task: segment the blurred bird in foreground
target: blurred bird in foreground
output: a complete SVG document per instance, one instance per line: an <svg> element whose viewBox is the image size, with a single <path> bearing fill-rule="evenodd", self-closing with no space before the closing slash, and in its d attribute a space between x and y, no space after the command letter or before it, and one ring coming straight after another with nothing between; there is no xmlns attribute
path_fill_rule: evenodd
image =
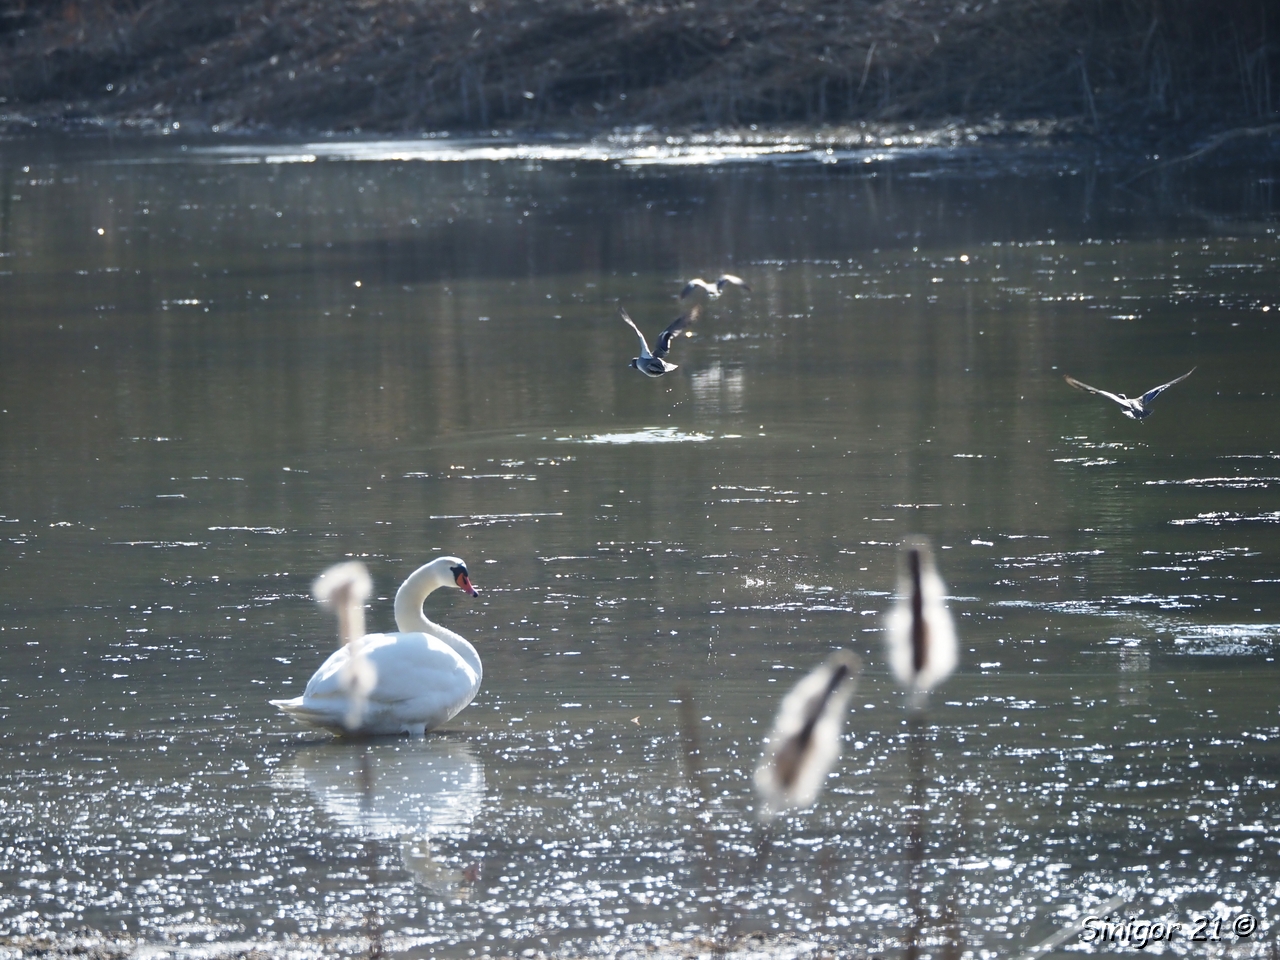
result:
<svg viewBox="0 0 1280 960"><path fill-rule="evenodd" d="M815 801L840 752L840 738L843 720L861 665L859 658L850 651L841 650L831 655L825 662L802 679L782 701L762 758L755 772L754 780L761 802L760 817L767 820L785 809L809 806Z"/></svg>
<svg viewBox="0 0 1280 960"><path fill-rule="evenodd" d="M1120 405L1125 416L1135 420L1143 420L1151 414L1150 405L1160 394L1170 387L1188 378L1198 368L1194 367L1186 373L1166 383L1148 390L1139 397L1130 399L1123 393L1116 394L1093 387L1075 379L1068 375L1064 375L1065 381L1074 388L1110 399Z"/></svg>
<svg viewBox="0 0 1280 960"><path fill-rule="evenodd" d="M918 698L948 677L956 667L958 660L958 643L951 616L945 605L946 587L936 570L928 540L914 537L903 544L897 604L886 616L887 655L891 669L898 681Z"/></svg>
<svg viewBox="0 0 1280 960"><path fill-rule="evenodd" d="M680 298L683 299L701 289L709 299L716 299L721 295L725 287L731 285L739 287L750 293L752 288L746 281L736 275L723 274L713 284L697 277L687 282L680 294Z"/></svg>
<svg viewBox="0 0 1280 960"><path fill-rule="evenodd" d="M364 603L372 592L372 581L365 566L357 560L332 566L317 578L312 587L313 597L324 606L332 608L337 613L340 643L348 647L350 655L339 676L339 683L347 697L347 710L344 722L349 731L357 729L363 721L369 695L377 683L377 669L363 654L363 639L365 635Z"/></svg>

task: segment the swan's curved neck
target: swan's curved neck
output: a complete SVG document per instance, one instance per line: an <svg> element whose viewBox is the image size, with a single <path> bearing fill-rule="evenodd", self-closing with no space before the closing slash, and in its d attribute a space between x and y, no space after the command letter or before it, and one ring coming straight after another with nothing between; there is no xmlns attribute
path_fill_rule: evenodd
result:
<svg viewBox="0 0 1280 960"><path fill-rule="evenodd" d="M482 668L478 653L470 643L457 634L429 620L423 612L423 604L430 594L441 587L454 585L448 566L433 563L421 567L407 578L397 592L394 605L395 618L398 629L406 633L421 632L437 638L452 648L480 675Z"/></svg>
<svg viewBox="0 0 1280 960"><path fill-rule="evenodd" d="M398 629L403 632L424 632L434 635L439 628L425 617L423 610L424 601L433 592L448 583L431 563L418 569L405 580L398 590L395 598L394 609L395 618Z"/></svg>

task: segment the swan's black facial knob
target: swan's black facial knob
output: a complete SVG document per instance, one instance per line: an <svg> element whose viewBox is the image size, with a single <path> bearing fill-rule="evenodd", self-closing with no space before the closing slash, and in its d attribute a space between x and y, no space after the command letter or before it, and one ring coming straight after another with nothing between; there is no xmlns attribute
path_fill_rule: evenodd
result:
<svg viewBox="0 0 1280 960"><path fill-rule="evenodd" d="M450 568L457 586L466 593L473 597L478 596L478 592L470 582L468 572L465 566L459 565Z"/></svg>

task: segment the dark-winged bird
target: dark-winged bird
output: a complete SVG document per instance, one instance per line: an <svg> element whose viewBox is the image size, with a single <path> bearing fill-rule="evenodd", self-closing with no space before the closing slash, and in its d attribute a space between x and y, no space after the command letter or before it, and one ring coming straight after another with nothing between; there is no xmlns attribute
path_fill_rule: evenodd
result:
<svg viewBox="0 0 1280 960"><path fill-rule="evenodd" d="M695 277L687 283L682 290L679 298L684 299L697 290L701 290L706 293L709 299L714 299L719 297L727 285L732 285L740 287L750 293L751 289L748 283L741 278L734 275L724 274L717 279L714 284Z"/></svg>
<svg viewBox="0 0 1280 960"><path fill-rule="evenodd" d="M1122 393L1116 394L1093 387L1075 379L1068 375L1064 375L1065 381L1074 388L1110 399L1120 405L1125 416L1135 420L1143 420L1151 414L1150 405L1163 391L1189 377L1197 368L1193 367L1190 371L1168 382L1147 391L1137 398L1130 398Z"/></svg>
<svg viewBox="0 0 1280 960"><path fill-rule="evenodd" d="M663 330L657 339L655 349L651 352L644 336L624 309L619 306L619 315L635 331L641 342L641 356L632 359L629 365L648 377L654 378L659 377L677 368L678 364L670 363L664 359L670 351L673 339L687 326L697 319L699 308L696 304L692 309L679 317Z"/></svg>

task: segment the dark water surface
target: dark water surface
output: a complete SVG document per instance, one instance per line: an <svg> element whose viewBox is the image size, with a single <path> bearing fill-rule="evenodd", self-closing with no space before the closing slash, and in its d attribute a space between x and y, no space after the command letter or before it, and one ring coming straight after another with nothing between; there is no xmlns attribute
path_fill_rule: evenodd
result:
<svg viewBox="0 0 1280 960"><path fill-rule="evenodd" d="M1267 938L1280 909L1280 721L1277 717L1280 556L1280 296L1274 171L1200 168L1137 179L1081 159L932 154L803 158L785 165L620 154L607 161L465 151L433 163L374 145L352 157L318 146L208 150L195 144L17 141L0 144L0 928L14 934L92 927L167 942L288 942L301 949L360 949L373 917L392 950L446 957L590 948L691 936L737 913L736 929L896 951L910 928L907 713L879 652L899 541L912 532L933 537L962 638L962 664L926 713L925 954L959 933L968 956L1012 956L1119 892L1137 916L1192 920L1254 914ZM390 629L393 589L415 566L445 552L467 559L481 597L433 596L427 613L477 642L485 683L473 706L427 740L342 744L281 719L266 700L296 694L336 642L332 621L308 598L311 578L339 558L363 558L378 584L369 627ZM777 701L802 672L842 645L866 658L837 774L814 808L779 821L758 871L750 774ZM651 337L675 315L682 280L741 273L755 289L710 303L665 380L646 380L625 366L637 342L615 314L621 301ZM1197 367L1141 424L1063 383L1062 374L1134 394ZM679 699L693 697L710 802L700 807L684 772Z"/></svg>

